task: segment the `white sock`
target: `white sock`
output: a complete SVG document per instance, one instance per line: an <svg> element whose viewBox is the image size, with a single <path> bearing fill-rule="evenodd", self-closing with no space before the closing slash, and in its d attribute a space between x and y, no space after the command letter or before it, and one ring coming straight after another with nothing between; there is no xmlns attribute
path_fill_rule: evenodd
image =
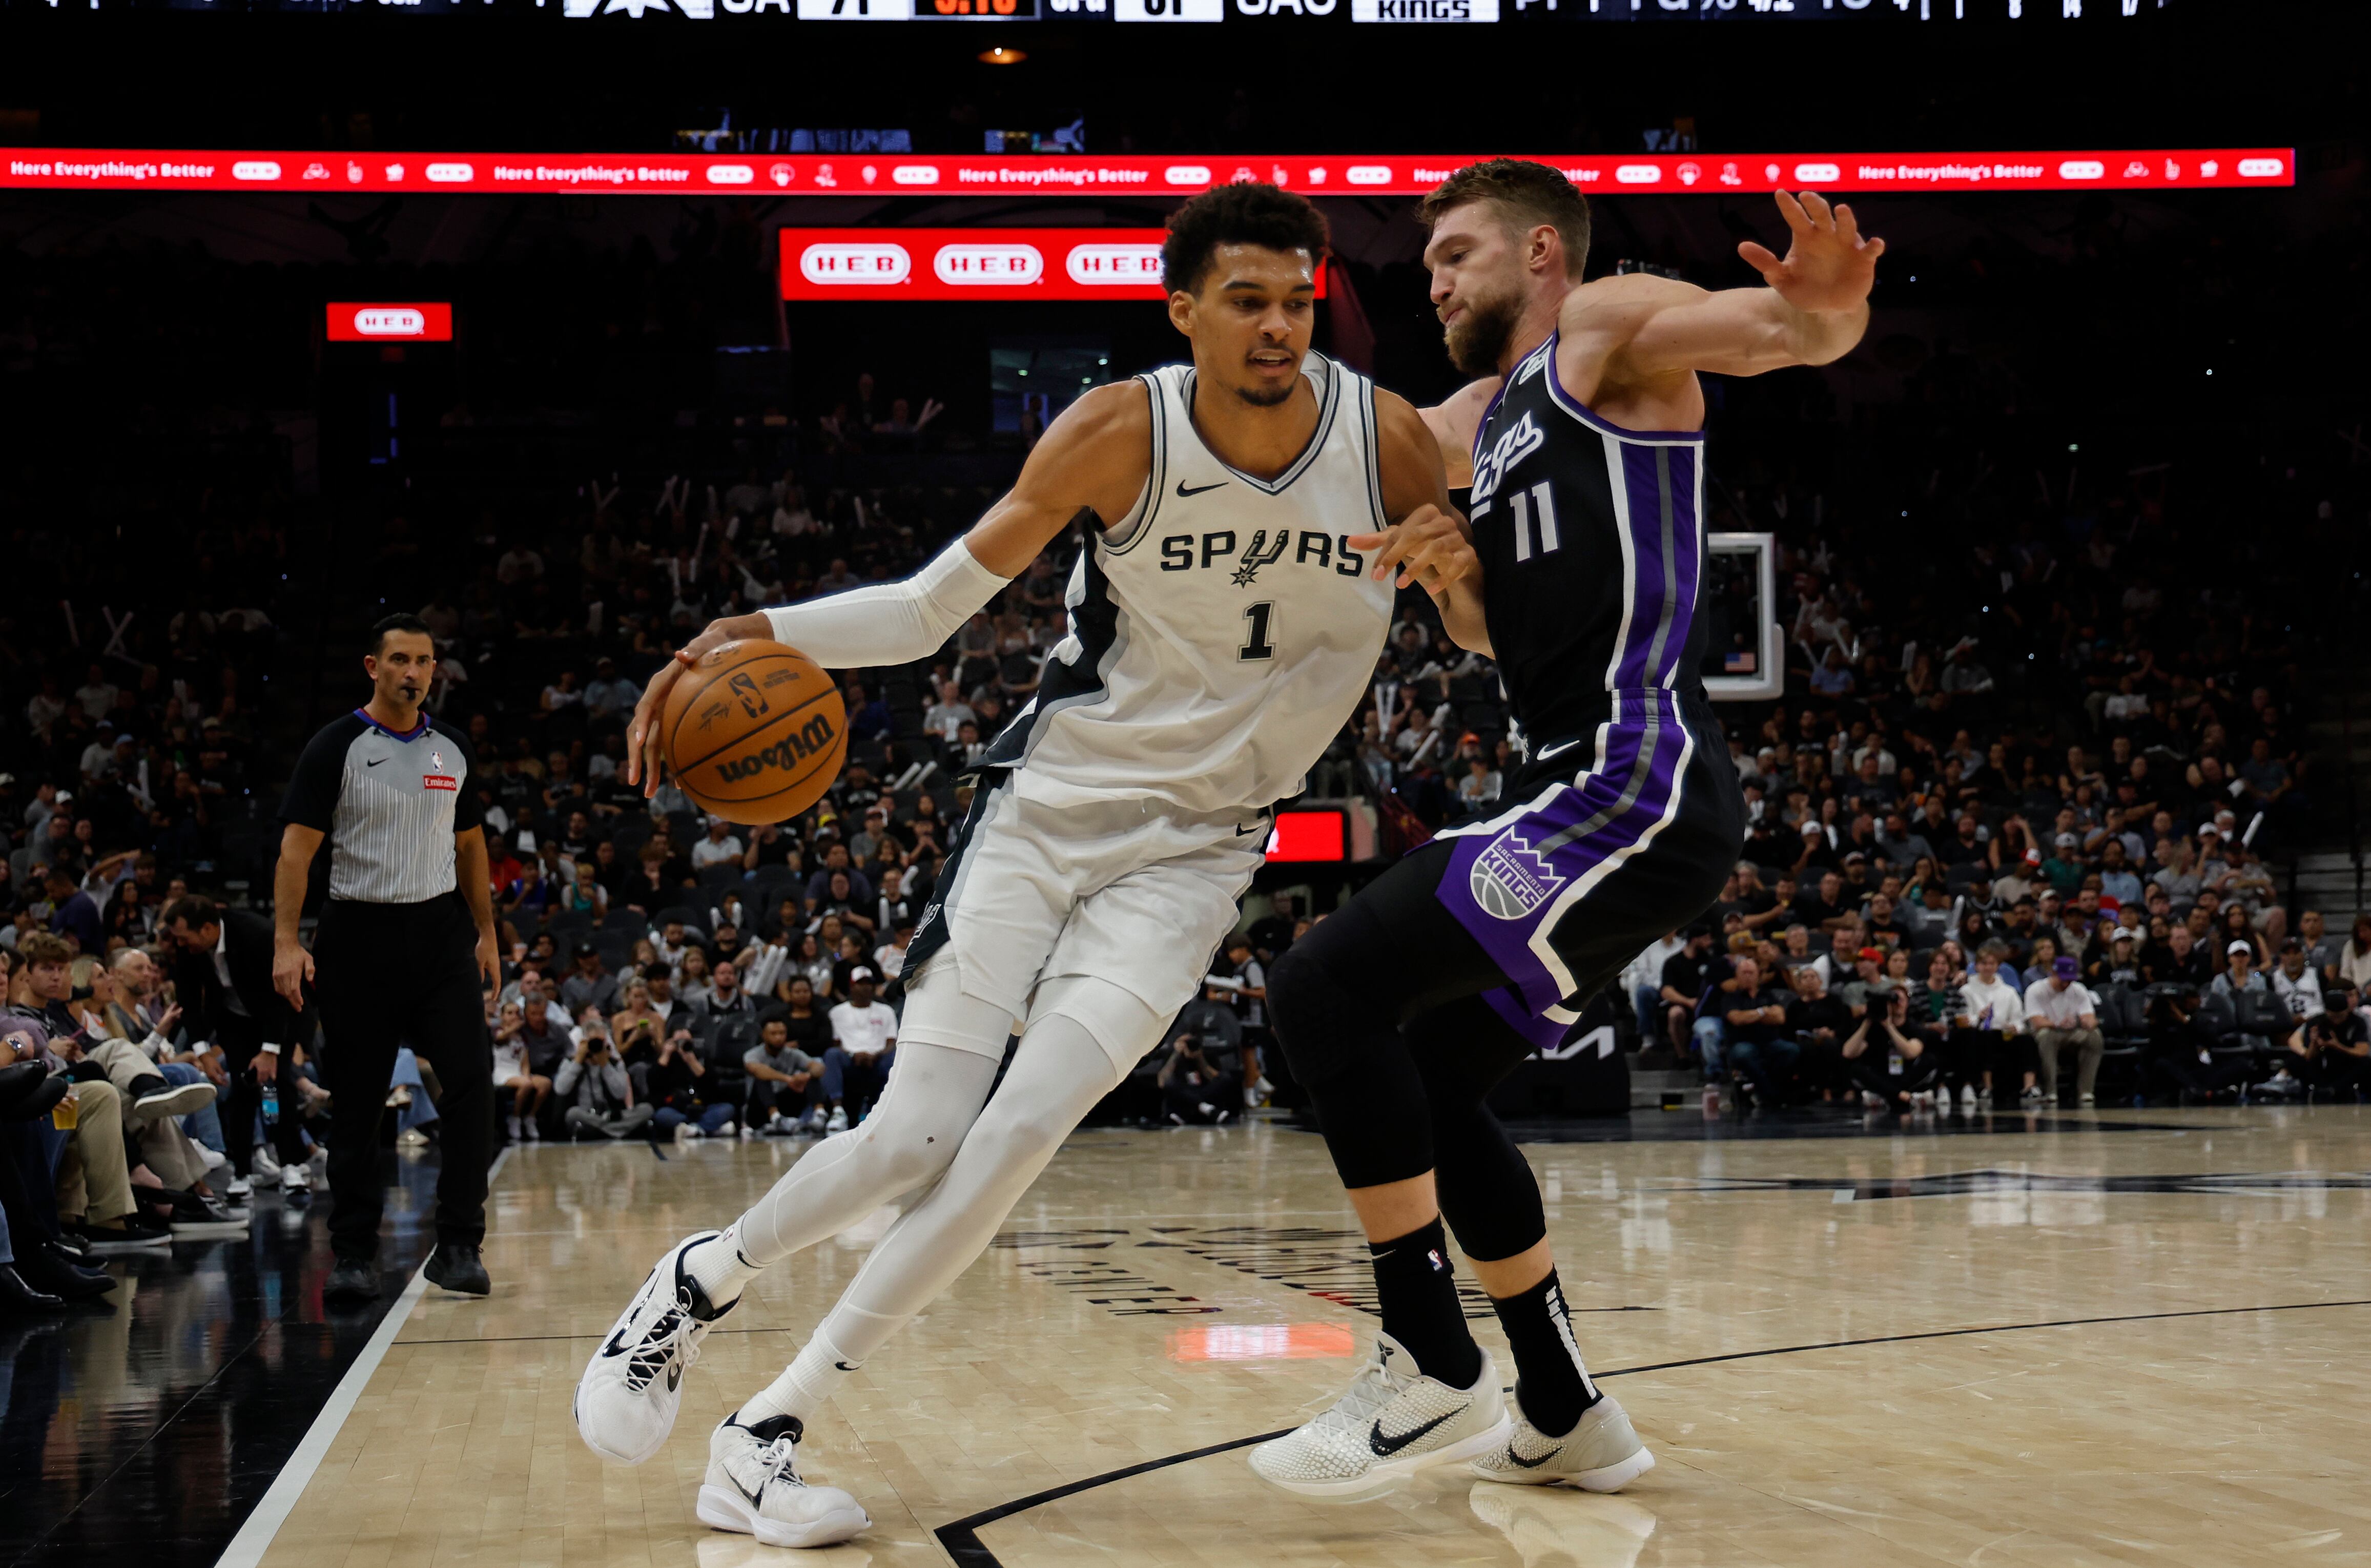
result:
<svg viewBox="0 0 2371 1568"><path fill-rule="evenodd" d="M686 1268L714 1306L730 1305L762 1271L760 1266L750 1262L740 1251L737 1225L691 1249L685 1258Z"/></svg>
<svg viewBox="0 0 2371 1568"><path fill-rule="evenodd" d="M789 1414L807 1423L834 1394L850 1372L859 1369L863 1364L840 1352L820 1330L800 1352L792 1364L769 1386L743 1403L737 1417L746 1425Z"/></svg>

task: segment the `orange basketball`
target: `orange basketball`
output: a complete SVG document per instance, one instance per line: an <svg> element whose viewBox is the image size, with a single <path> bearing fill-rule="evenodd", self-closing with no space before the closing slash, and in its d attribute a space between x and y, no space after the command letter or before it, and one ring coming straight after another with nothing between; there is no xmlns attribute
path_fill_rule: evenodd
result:
<svg viewBox="0 0 2371 1568"><path fill-rule="evenodd" d="M670 772L685 793L706 811L734 823L749 824L785 821L805 811L821 798L841 770L847 745L845 708L832 678L804 653L769 640L746 640L723 644L700 659L673 683L661 719L662 749Z"/></svg>

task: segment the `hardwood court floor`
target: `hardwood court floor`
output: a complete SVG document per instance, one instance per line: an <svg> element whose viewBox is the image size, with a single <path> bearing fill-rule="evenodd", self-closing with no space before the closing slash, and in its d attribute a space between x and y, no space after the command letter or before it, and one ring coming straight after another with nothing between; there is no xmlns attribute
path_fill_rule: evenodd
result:
<svg viewBox="0 0 2371 1568"><path fill-rule="evenodd" d="M1439 1470L1375 1503L1322 1505L1265 1488L1236 1450L1149 1470L979 1523L976 1516L1069 1483L1288 1426L1333 1398L1371 1341L1373 1320L1357 1309L1364 1253L1318 1140L1278 1127L1078 1135L1014 1214L997 1248L850 1385L811 1435L809 1473L856 1492L877 1522L857 1543L800 1558L699 1527L692 1515L711 1425L786 1362L887 1221L884 1214L763 1279L688 1379L678 1431L660 1458L635 1470L598 1463L574 1435L569 1400L580 1366L656 1254L684 1231L725 1220L800 1157L803 1144L705 1144L662 1163L644 1147L524 1147L501 1171L487 1258L497 1286L490 1302L428 1297L413 1311L265 1558L265 1568L946 1563L1209 1565L1562 1564L2343 1564L2371 1561L2371 1108L2112 1113L2047 1131L2005 1117L1992 1135L1532 1145L1584 1345L1660 1459L1620 1498L1501 1487ZM1475 1323L1511 1379L1495 1323Z"/></svg>

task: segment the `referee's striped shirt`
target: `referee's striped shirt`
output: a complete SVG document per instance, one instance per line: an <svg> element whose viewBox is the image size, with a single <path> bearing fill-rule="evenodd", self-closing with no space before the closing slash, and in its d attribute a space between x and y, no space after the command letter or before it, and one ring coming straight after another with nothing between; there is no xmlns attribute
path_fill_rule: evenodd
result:
<svg viewBox="0 0 2371 1568"><path fill-rule="evenodd" d="M420 904L456 891L455 834L482 825L482 806L470 786L475 759L460 733L423 714L412 731L399 734L382 727L359 708L325 726L308 744L297 763L282 808L281 820L324 832L331 846L328 895L334 900L383 904Z"/></svg>

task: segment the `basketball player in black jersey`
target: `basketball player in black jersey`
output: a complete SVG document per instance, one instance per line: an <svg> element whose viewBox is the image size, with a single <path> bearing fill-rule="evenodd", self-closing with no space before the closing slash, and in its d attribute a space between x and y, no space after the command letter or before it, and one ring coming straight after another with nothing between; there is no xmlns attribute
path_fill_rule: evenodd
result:
<svg viewBox="0 0 2371 1568"><path fill-rule="evenodd" d="M1861 338L1881 241L1861 238L1847 207L1776 193L1793 241L1784 260L1751 241L1739 248L1766 286L1715 292L1647 274L1580 282L1590 232L1587 202L1559 173L1540 165L1499 158L1461 170L1423 202L1433 297L1455 365L1483 379L1429 414L1456 478L1470 455L1472 541L1483 565L1486 638L1513 709L1523 757L1493 819L1453 829L1405 858L1272 966L1267 997L1279 1039L1316 1112L1371 1246L1384 1331L1375 1363L1326 1414L1253 1451L1253 1469L1275 1483L1310 1493L1353 1493L1394 1474L1463 1458L1484 1479L1614 1490L1653 1465L1617 1403L1598 1392L1583 1367L1548 1244L1534 1174L1483 1099L1534 1047L1559 1043L1585 1002L1650 941L1696 917L1717 895L1744 836L1740 788L1698 674L1702 631L1694 615L1704 557L1702 371L1736 375L1836 360ZM1516 1411L1505 1412L1496 1369L1466 1329L1447 1256L1443 1216L1498 1309L1517 1362Z"/></svg>

